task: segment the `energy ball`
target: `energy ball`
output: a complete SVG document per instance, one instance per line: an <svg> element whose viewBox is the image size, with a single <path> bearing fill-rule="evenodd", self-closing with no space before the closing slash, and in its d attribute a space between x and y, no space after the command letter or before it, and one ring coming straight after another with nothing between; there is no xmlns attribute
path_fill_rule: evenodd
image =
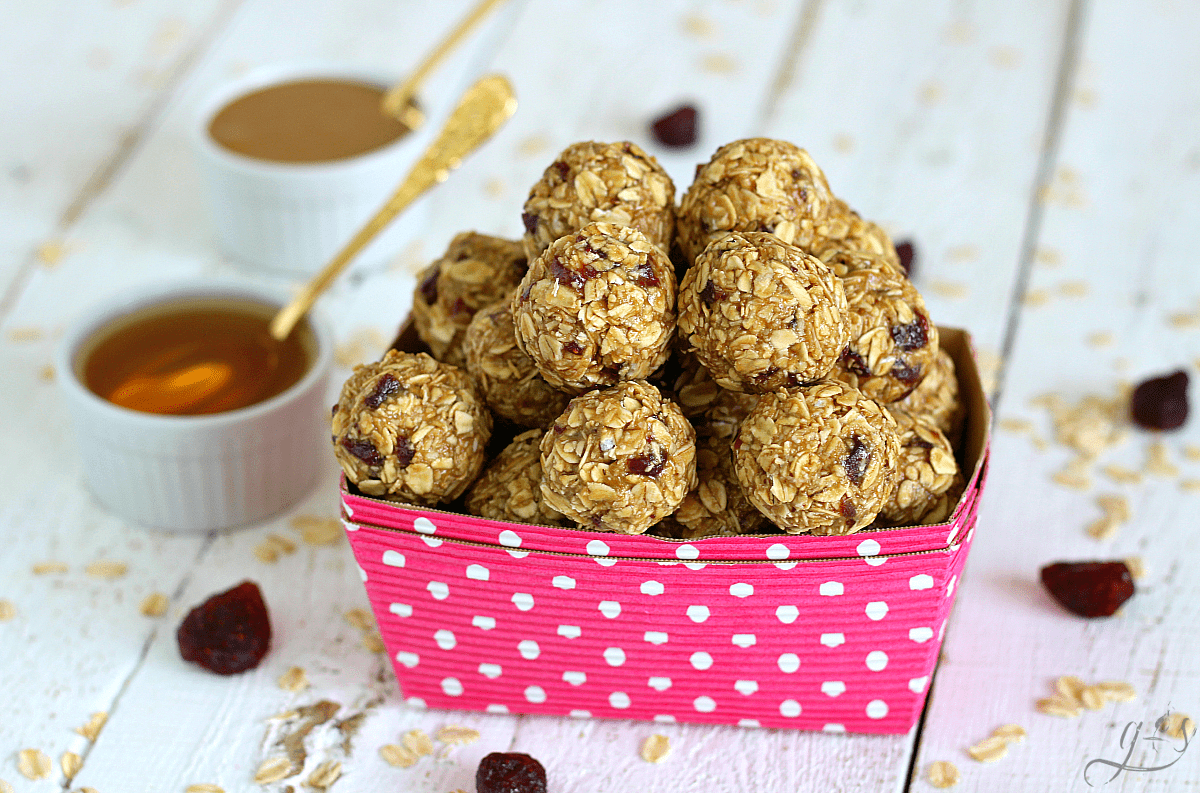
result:
<svg viewBox="0 0 1200 793"><path fill-rule="evenodd" d="M806 151L788 142L763 138L734 141L718 149L711 160L698 168L695 179L682 199L677 218L679 244L688 261L694 261L708 245L725 232L770 232L785 242L807 250L818 237L834 199L823 173Z"/></svg>
<svg viewBox="0 0 1200 793"><path fill-rule="evenodd" d="M518 346L533 359L544 379L555 387L573 393L626 380L646 378L665 362L676 324L675 311L676 285L674 272L665 254L636 228L594 222L559 239L533 261L511 302Z"/></svg>
<svg viewBox="0 0 1200 793"><path fill-rule="evenodd" d="M708 246L688 271L680 288L678 328L700 361L720 387L736 391L761 392L794 387L820 379L834 366L850 338L846 322L847 302L841 281L819 260L766 232L730 233Z"/></svg>
<svg viewBox="0 0 1200 793"><path fill-rule="evenodd" d="M857 388L867 396L882 403L889 403L904 398L918 385L936 359L938 350L938 330L930 320L921 296L908 280L889 265L881 261L874 266L854 270L841 279L849 306L846 316L850 340L830 376Z"/></svg>
<svg viewBox="0 0 1200 793"><path fill-rule="evenodd" d="M498 415L522 427L546 427L563 412L570 397L549 385L539 373L534 361L517 346L513 319L509 299L503 300L477 312L466 330L463 346L466 358L466 366L491 409Z"/></svg>
<svg viewBox="0 0 1200 793"><path fill-rule="evenodd" d="M519 242L465 231L453 239L444 255L419 273L413 299L412 315L418 334L438 360L460 366L465 364L462 342L465 331L476 311L498 301L519 283L527 268L523 245Z"/></svg>
<svg viewBox="0 0 1200 793"><path fill-rule="evenodd" d="M902 268L896 263L881 255L845 248L843 241L831 241L813 249L811 254L826 264L837 277L844 278L857 270L885 267L891 270L899 277L907 278Z"/></svg>
<svg viewBox="0 0 1200 793"><path fill-rule="evenodd" d="M586 528L639 535L677 509L687 493L697 485L694 429L674 404L663 398L656 388L642 381L628 381L604 390L591 391L573 399L564 414L547 430L541 441L542 480L541 487L544 503Z"/></svg>
<svg viewBox="0 0 1200 793"><path fill-rule="evenodd" d="M636 228L665 253L674 237L674 184L655 158L631 142L606 143L580 142L566 148L532 188L524 206L522 218L526 231L524 239L526 253L531 261L560 237L570 234L593 222L603 222Z"/></svg>
<svg viewBox="0 0 1200 793"><path fill-rule="evenodd" d="M696 453L698 485L687 494L673 517L689 539L710 535L725 536L755 533L763 528L767 517L749 501L734 471L732 447L742 420L757 401L757 396L725 391L721 393L741 398L737 400L722 400L711 409L712 419L708 418L709 413L695 424L697 434Z"/></svg>
<svg viewBox="0 0 1200 793"><path fill-rule="evenodd" d="M857 390L840 382L827 380L793 391L764 394L743 422L734 446L734 470L749 500L784 532L823 535L851 534L870 524L888 501L895 486L899 443L896 422L888 412Z"/></svg>
<svg viewBox="0 0 1200 793"><path fill-rule="evenodd" d="M954 361L946 350L940 349L926 375L912 392L901 400L888 404L888 409L895 415L902 413L929 420L953 443L957 443L963 427L966 410L960 400L957 376Z"/></svg>
<svg viewBox="0 0 1200 793"><path fill-rule="evenodd" d="M943 433L927 420L900 413L895 415L899 432L898 485L879 514L880 519L890 525L899 526L941 522L947 518L955 505L964 485L951 445Z"/></svg>
<svg viewBox="0 0 1200 793"><path fill-rule="evenodd" d="M499 521L560 525L567 523L563 516L545 504L540 489L542 474L539 445L543 434L542 429L533 429L518 435L486 468L467 493L465 504L468 514Z"/></svg>
<svg viewBox="0 0 1200 793"><path fill-rule="evenodd" d="M389 350L381 361L358 366L343 387L331 422L335 454L348 479L365 494L424 505L453 500L474 480L482 467L493 420L468 373L423 354L412 354Z"/></svg>
<svg viewBox="0 0 1200 793"><path fill-rule="evenodd" d="M832 248L879 257L903 272L897 250L889 235L875 223L865 220L843 201L834 197L826 221L818 230L818 237L812 245L811 252L829 263L821 251Z"/></svg>

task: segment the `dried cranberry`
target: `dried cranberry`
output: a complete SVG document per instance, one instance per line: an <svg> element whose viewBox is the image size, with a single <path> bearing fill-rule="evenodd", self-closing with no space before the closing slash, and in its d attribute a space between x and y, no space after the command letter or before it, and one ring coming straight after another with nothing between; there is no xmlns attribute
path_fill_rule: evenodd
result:
<svg viewBox="0 0 1200 793"><path fill-rule="evenodd" d="M558 257L552 257L547 265L551 276L559 283L573 288L577 290L583 286L585 279L579 274L563 266Z"/></svg>
<svg viewBox="0 0 1200 793"><path fill-rule="evenodd" d="M570 171L570 169L566 162L560 160L553 163L551 167L556 170L563 181L566 181Z"/></svg>
<svg viewBox="0 0 1200 793"><path fill-rule="evenodd" d="M437 301L438 295L438 278L440 274L440 267L434 267L431 272L420 285L420 292L425 303L432 306Z"/></svg>
<svg viewBox="0 0 1200 793"><path fill-rule="evenodd" d="M696 108L690 105L684 105L658 118L652 124L652 131L657 141L667 147L679 148L693 145L697 139L697 130L698 112Z"/></svg>
<svg viewBox="0 0 1200 793"><path fill-rule="evenodd" d="M628 471L633 474L656 478L660 475L665 468L667 461L665 454L650 452L649 454L632 457L627 461Z"/></svg>
<svg viewBox="0 0 1200 793"><path fill-rule="evenodd" d="M857 509L855 503L848 495L844 495L839 504L839 511L842 517L848 522L853 523L857 518Z"/></svg>
<svg viewBox="0 0 1200 793"><path fill-rule="evenodd" d="M390 373L386 373L377 381L375 389L363 400L366 407L372 410L377 409L386 399L403 390L403 388L398 379Z"/></svg>
<svg viewBox="0 0 1200 793"><path fill-rule="evenodd" d="M1176 429L1185 423L1188 413L1187 389L1189 381L1186 371L1180 370L1169 375L1145 380L1136 387L1132 395L1131 404L1131 413L1135 422L1144 428L1163 430Z"/></svg>
<svg viewBox="0 0 1200 793"><path fill-rule="evenodd" d="M861 486L865 472L870 463L872 456L869 446L865 444L859 435L855 433L851 437L844 463L844 468L849 479L857 486Z"/></svg>
<svg viewBox="0 0 1200 793"><path fill-rule="evenodd" d="M400 468L403 468L409 465L415 453L415 448L406 436L398 435L394 444L394 455Z"/></svg>
<svg viewBox="0 0 1200 793"><path fill-rule="evenodd" d="M256 668L268 651L272 634L268 612L259 587L251 581L246 581L232 589L213 596L190 611L177 630L177 639L182 659L221 675L230 675Z"/></svg>
<svg viewBox="0 0 1200 793"><path fill-rule="evenodd" d="M661 283L652 266L648 262L644 262L632 270L632 279L635 284L645 289L659 287Z"/></svg>
<svg viewBox="0 0 1200 793"><path fill-rule="evenodd" d="M547 787L546 774L542 765L528 754L520 753L504 753L494 752L487 755L480 761L476 774L476 785L477 793L546 793Z"/></svg>
<svg viewBox="0 0 1200 793"><path fill-rule="evenodd" d="M843 352L840 358L841 364L850 372L860 377L866 377L871 375L870 371L864 359L856 352L852 348L848 346Z"/></svg>
<svg viewBox="0 0 1200 793"><path fill-rule="evenodd" d="M452 304L449 311L449 315L460 315L465 313L472 314L465 301L462 297L458 297Z"/></svg>
<svg viewBox="0 0 1200 793"><path fill-rule="evenodd" d="M563 350L569 353L577 355L581 354L585 350L576 340L568 340L563 346Z"/></svg>
<svg viewBox="0 0 1200 793"><path fill-rule="evenodd" d="M711 281L709 281L699 295L706 305L712 305L717 302L724 300L727 296L725 292Z"/></svg>
<svg viewBox="0 0 1200 793"><path fill-rule="evenodd" d="M1041 581L1053 597L1065 608L1075 614L1085 617L1104 617L1113 615L1118 608L1134 594L1135 588L1129 569L1124 562L1059 562L1041 568Z"/></svg>
<svg viewBox="0 0 1200 793"><path fill-rule="evenodd" d="M914 448L929 449L933 448L933 444L917 435L914 433L908 441L904 445L905 448Z"/></svg>
<svg viewBox="0 0 1200 793"><path fill-rule="evenodd" d="M906 275L911 276L915 261L915 248L913 242L907 240L899 243L895 246L896 251L900 264Z"/></svg>
<svg viewBox="0 0 1200 793"><path fill-rule="evenodd" d="M752 380L757 383L764 383L779 372L779 368L774 366L769 366L768 368L761 372L752 376Z"/></svg>
<svg viewBox="0 0 1200 793"><path fill-rule="evenodd" d="M538 226L538 216L532 213L523 212L521 216L523 224L528 234L533 235L536 233Z"/></svg>
<svg viewBox="0 0 1200 793"><path fill-rule="evenodd" d="M340 445L363 462L371 466L378 466L383 463L383 459L374 445L370 441L345 437L340 441Z"/></svg>
<svg viewBox="0 0 1200 793"><path fill-rule="evenodd" d="M910 365L907 361L898 358L894 363L889 373L891 377L900 382L914 386L919 383L923 370L920 364L914 364Z"/></svg>
<svg viewBox="0 0 1200 793"><path fill-rule="evenodd" d="M916 317L912 322L902 325L895 325L891 327L891 335L897 348L902 351L911 351L925 347L928 342L928 321L922 313L916 313Z"/></svg>

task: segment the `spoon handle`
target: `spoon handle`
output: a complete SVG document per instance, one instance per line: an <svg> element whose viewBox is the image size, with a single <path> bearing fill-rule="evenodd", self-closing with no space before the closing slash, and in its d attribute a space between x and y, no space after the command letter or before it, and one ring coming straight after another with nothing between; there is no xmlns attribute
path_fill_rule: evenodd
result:
<svg viewBox="0 0 1200 793"><path fill-rule="evenodd" d="M450 172L461 164L463 158L491 137L516 110L516 100L510 83L502 75L486 75L468 89L446 122L437 138L427 149L386 203L356 234L325 268L304 286L296 297L276 314L270 325L271 337L281 341L287 337L296 324L309 310L318 297L364 247L403 210L428 189L447 178Z"/></svg>

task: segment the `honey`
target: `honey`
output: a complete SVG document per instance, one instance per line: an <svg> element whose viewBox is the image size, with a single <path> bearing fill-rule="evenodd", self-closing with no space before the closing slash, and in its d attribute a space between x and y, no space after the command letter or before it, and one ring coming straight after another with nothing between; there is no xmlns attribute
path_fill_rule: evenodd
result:
<svg viewBox="0 0 1200 793"><path fill-rule="evenodd" d="M283 343L272 338L267 328L277 308L241 298L198 298L168 302L137 311L99 330L76 358L81 380L89 390L115 405L142 412L175 415L199 415L226 412L257 404L281 393L299 381L315 360L315 338L307 323L301 323Z"/></svg>
<svg viewBox="0 0 1200 793"><path fill-rule="evenodd" d="M251 158L278 162L301 163L327 162L361 155L388 145L408 132L408 128L382 111L383 88L365 83L335 79L310 79L275 84L246 94L225 105L214 117L208 127L209 136L224 148Z"/></svg>

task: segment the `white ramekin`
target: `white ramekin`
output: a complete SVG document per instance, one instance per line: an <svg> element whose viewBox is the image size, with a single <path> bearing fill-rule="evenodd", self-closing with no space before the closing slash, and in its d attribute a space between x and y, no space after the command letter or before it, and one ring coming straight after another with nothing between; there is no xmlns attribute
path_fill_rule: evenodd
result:
<svg viewBox="0 0 1200 793"><path fill-rule="evenodd" d="M86 484L103 505L120 516L151 527L178 532L198 532L230 528L260 521L294 504L312 488L321 469L331 470L326 386L333 353L333 337L328 322L318 315L308 317L317 344L313 364L297 384L263 403L223 413L192 416L159 415L131 410L112 404L89 390L81 380L81 350L96 332L122 316L156 304L191 298L239 298L278 307L283 304L283 296L257 287L215 282L191 282L153 286L102 305L73 325L56 352L56 370L74 426Z"/></svg>
<svg viewBox="0 0 1200 793"><path fill-rule="evenodd" d="M231 100L266 86L295 80L323 78L350 79L385 86L390 82L382 76L319 63L275 65L256 69L214 91L201 105L191 135L207 197L218 245L227 257L250 268L301 276L313 274L326 264L384 203L416 160L419 135L411 133L384 147L356 157L321 163L281 163L246 157L218 145L207 131L212 118ZM400 216L361 253L357 260L367 266L377 265L397 253L411 234L422 226L420 204Z"/></svg>

